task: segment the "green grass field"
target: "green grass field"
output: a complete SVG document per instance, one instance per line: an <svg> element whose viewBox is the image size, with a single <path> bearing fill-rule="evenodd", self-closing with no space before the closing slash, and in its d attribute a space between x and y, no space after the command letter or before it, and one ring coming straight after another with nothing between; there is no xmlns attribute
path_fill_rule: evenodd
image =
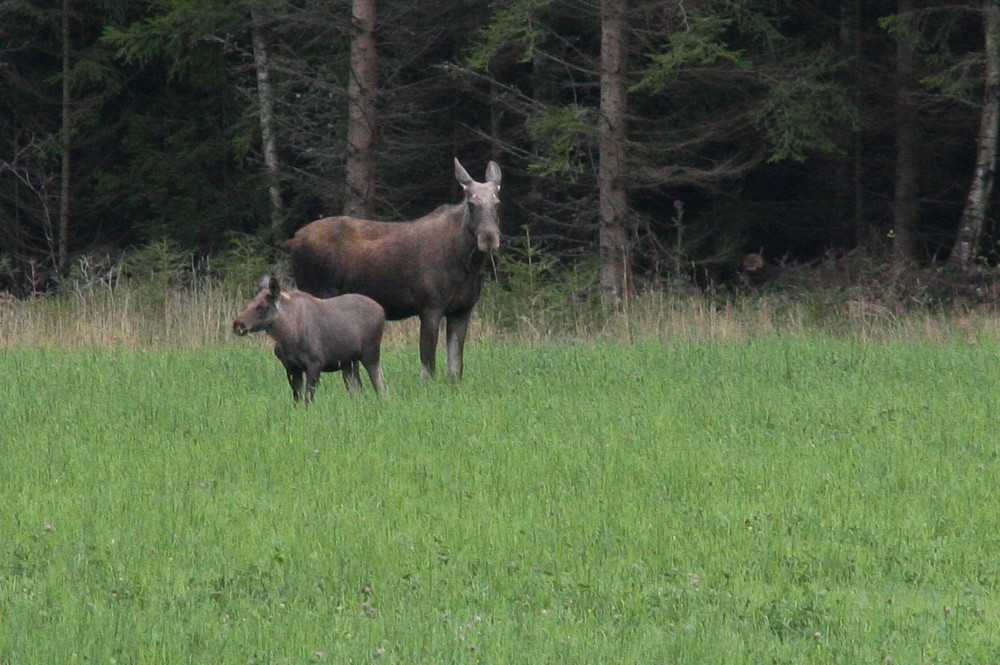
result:
<svg viewBox="0 0 1000 665"><path fill-rule="evenodd" d="M1000 341L856 341L823 335L774 335L728 341L646 340L631 344L518 342L479 338L468 348L466 381L456 388L442 380L422 385L414 346L390 347L384 356L391 397L347 396L338 375L327 375L311 410L294 407L280 367L264 344L233 342L189 350L0 350L3 454L0 458L0 663L785 663L987 663L1000 661L1000 502L998 496Z"/></svg>

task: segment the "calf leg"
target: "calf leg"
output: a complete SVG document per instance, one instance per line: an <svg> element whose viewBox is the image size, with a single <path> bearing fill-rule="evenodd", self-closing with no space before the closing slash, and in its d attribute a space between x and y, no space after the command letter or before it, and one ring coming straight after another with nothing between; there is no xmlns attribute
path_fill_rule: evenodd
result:
<svg viewBox="0 0 1000 665"><path fill-rule="evenodd" d="M305 405L308 406L313 400L314 394L319 382L321 370L318 368L307 368L306 373L306 382L304 400Z"/></svg>
<svg viewBox="0 0 1000 665"><path fill-rule="evenodd" d="M294 401L299 402L302 398L303 374L301 370L295 370L287 369L286 373L289 384L293 393L293 397Z"/></svg>
<svg viewBox="0 0 1000 665"><path fill-rule="evenodd" d="M471 316L471 311L465 313L449 315L447 319L447 330L446 334L449 371L449 376L452 382L457 382L462 379L464 345L467 334Z"/></svg>
<svg viewBox="0 0 1000 665"><path fill-rule="evenodd" d="M359 370L359 366L357 361L343 361L340 366L345 387L350 393L361 389L362 385Z"/></svg>
<svg viewBox="0 0 1000 665"><path fill-rule="evenodd" d="M442 314L437 312L426 312L420 315L420 355L422 366L422 378L426 380L433 377L435 372L435 358Z"/></svg>
<svg viewBox="0 0 1000 665"><path fill-rule="evenodd" d="M341 373L343 382L346 389L350 391L352 387L351 383L351 371L350 362L340 362L338 366Z"/></svg>
<svg viewBox="0 0 1000 665"><path fill-rule="evenodd" d="M371 384L376 393L380 394L384 394L387 389L382 367L380 362L377 357L374 361L362 361L369 376Z"/></svg>

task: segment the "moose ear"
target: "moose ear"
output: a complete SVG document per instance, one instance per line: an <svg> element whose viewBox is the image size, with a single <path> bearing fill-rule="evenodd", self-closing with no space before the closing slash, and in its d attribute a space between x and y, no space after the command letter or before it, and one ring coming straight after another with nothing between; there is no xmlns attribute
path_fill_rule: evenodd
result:
<svg viewBox="0 0 1000 665"><path fill-rule="evenodd" d="M455 164L455 176L459 183L466 189L474 182L464 167L460 163L456 157L454 160Z"/></svg>
<svg viewBox="0 0 1000 665"><path fill-rule="evenodd" d="M491 160L488 164L486 172L486 182L494 183L495 185L499 186L501 179L501 171L499 166L496 162Z"/></svg>
<svg viewBox="0 0 1000 665"><path fill-rule="evenodd" d="M267 287L269 291L271 296L276 299L279 297L281 291L279 282L276 278L268 276L268 283Z"/></svg>

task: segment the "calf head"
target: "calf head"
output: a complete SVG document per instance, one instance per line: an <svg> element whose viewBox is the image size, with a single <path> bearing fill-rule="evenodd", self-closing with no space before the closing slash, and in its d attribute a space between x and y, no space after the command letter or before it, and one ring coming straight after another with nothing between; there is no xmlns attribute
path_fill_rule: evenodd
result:
<svg viewBox="0 0 1000 665"><path fill-rule="evenodd" d="M239 314L233 322L232 327L234 334L241 336L254 332L267 329L278 316L277 304L281 294L280 286L278 280L273 277L265 275L260 282L258 292L253 300L244 311Z"/></svg>
<svg viewBox="0 0 1000 665"><path fill-rule="evenodd" d="M500 236L498 221L498 213L501 172L496 162L490 160L486 172L486 183L475 182L456 158L455 163L455 174L464 191L466 204L468 208L467 229L475 236L478 249L483 252L493 252L499 248Z"/></svg>

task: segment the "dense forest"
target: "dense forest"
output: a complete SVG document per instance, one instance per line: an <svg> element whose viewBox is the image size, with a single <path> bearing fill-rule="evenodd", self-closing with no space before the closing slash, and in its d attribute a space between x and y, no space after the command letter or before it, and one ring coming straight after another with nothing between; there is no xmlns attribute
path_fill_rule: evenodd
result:
<svg viewBox="0 0 1000 665"><path fill-rule="evenodd" d="M503 252L508 260L543 254L556 268L587 275L606 301L631 290L671 284L752 284L784 266L863 259L895 276L923 270L967 280L989 271L1000 256L991 208L1000 99L1000 0L492 0L404 0L161 0L153 3L112 0L0 0L0 289L21 296L54 289L78 261L111 262L153 245L205 258L252 239L277 257L295 228L322 216L343 213L403 221L460 198L452 167L455 156L480 180L490 158L503 167Z"/></svg>

